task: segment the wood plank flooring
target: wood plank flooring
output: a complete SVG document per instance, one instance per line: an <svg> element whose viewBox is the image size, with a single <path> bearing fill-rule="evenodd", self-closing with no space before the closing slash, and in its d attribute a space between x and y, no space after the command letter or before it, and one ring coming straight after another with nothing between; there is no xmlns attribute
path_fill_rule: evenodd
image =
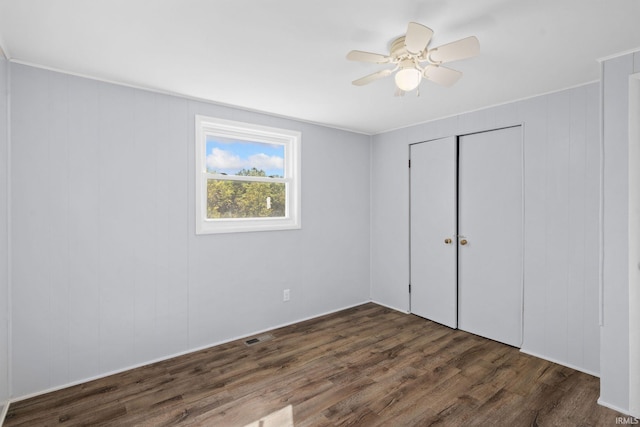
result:
<svg viewBox="0 0 640 427"><path fill-rule="evenodd" d="M294 426L325 426L348 425L377 426L614 426L619 413L597 405L599 380L589 375L521 353L517 349L373 304L364 305L272 331L273 340L246 347L242 341L236 341L26 400L11 404L4 426L241 426L250 425L272 427L268 415L277 418L279 427L292 412Z"/></svg>

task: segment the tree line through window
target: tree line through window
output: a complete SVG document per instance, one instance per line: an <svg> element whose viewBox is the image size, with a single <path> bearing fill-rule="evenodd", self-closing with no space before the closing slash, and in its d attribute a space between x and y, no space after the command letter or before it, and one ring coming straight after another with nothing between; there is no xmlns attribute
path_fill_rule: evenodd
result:
<svg viewBox="0 0 640 427"><path fill-rule="evenodd" d="M212 179L207 181L207 218L250 218L273 217L284 217L286 205L286 189L284 183L249 182ZM267 172L254 168L249 169L241 169L236 176L256 176L265 177Z"/></svg>

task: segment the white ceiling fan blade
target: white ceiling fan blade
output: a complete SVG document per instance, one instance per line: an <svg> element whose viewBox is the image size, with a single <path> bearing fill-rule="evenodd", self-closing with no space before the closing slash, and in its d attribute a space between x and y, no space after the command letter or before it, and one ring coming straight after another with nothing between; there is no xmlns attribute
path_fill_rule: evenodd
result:
<svg viewBox="0 0 640 427"><path fill-rule="evenodd" d="M462 76L462 72L448 68L440 66L434 65L428 65L424 70L423 74L424 78L446 87L449 87L456 83Z"/></svg>
<svg viewBox="0 0 640 427"><path fill-rule="evenodd" d="M425 26L414 22L409 22L405 38L405 46L408 52L412 54L418 54L425 50L433 34L433 30Z"/></svg>
<svg viewBox="0 0 640 427"><path fill-rule="evenodd" d="M394 71L389 69L385 69L353 81L352 84L357 86L361 86L372 82L376 80L390 75L390 74Z"/></svg>
<svg viewBox="0 0 640 427"><path fill-rule="evenodd" d="M469 58L478 55L480 52L479 40L474 36L471 36L466 38L440 46L436 48L429 50L429 61L436 63L444 63Z"/></svg>
<svg viewBox="0 0 640 427"><path fill-rule="evenodd" d="M347 55L347 59L354 61L366 62L379 63L388 63L390 59L389 57L381 54L372 53L363 51L355 50L351 50Z"/></svg>

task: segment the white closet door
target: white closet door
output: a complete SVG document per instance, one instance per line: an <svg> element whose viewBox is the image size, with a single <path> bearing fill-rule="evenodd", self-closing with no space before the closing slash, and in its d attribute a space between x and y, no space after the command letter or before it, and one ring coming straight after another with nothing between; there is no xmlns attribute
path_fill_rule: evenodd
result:
<svg viewBox="0 0 640 427"><path fill-rule="evenodd" d="M458 325L460 329L517 347L522 345L523 238L523 200L522 196L523 168L521 127L514 127L459 137L459 174L458 201L459 205L458 284Z"/></svg>
<svg viewBox="0 0 640 427"><path fill-rule="evenodd" d="M457 152L456 139L453 137L411 145L410 151L411 165L410 171L411 205L410 213L411 239L410 257L411 269L411 313L421 316L453 328L457 328L456 239L456 160Z"/></svg>

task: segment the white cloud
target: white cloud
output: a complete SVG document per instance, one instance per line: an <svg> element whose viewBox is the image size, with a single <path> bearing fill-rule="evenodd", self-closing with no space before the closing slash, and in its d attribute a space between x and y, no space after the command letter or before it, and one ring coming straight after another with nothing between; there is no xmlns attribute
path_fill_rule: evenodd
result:
<svg viewBox="0 0 640 427"><path fill-rule="evenodd" d="M208 169L223 172L233 171L234 172L244 168L247 169L254 167L260 170L266 170L283 169L284 165L284 158L277 156L272 156L262 153L252 155L247 158L243 158L231 152L216 147L212 149L206 160Z"/></svg>
<svg viewBox="0 0 640 427"><path fill-rule="evenodd" d="M242 159L238 156L228 151L217 148L212 148L211 154L207 155L207 167L212 170L221 171L231 169L240 169L244 168Z"/></svg>
<svg viewBox="0 0 640 427"><path fill-rule="evenodd" d="M257 169L268 170L279 169L283 169L284 165L284 158L277 156L269 156L263 153L259 153L251 156L248 159L248 167L256 167Z"/></svg>

